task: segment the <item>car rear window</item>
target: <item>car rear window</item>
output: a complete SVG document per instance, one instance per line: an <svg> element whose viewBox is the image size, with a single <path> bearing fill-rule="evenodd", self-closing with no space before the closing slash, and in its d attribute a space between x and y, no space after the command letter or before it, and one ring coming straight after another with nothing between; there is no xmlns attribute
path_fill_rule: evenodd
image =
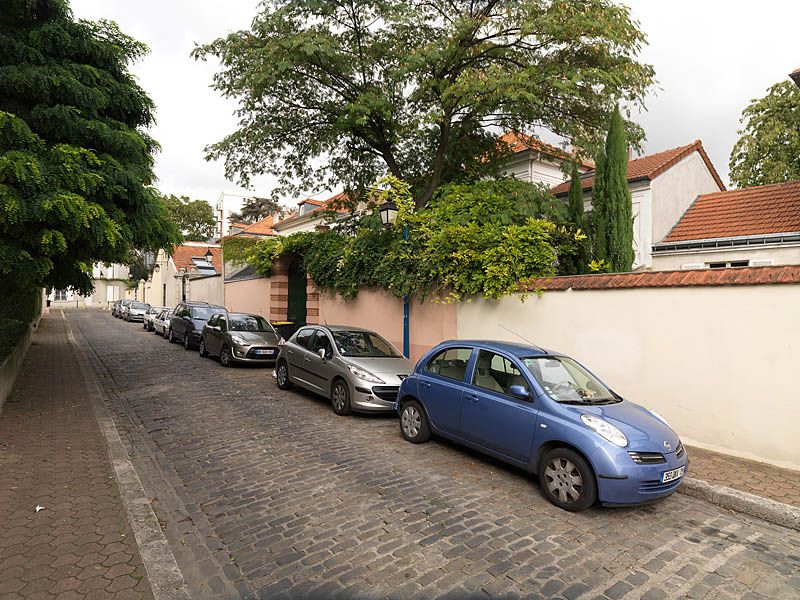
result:
<svg viewBox="0 0 800 600"><path fill-rule="evenodd" d="M193 307L191 310L191 315L193 319L208 320L212 316L217 313L221 311L221 307Z"/></svg>
<svg viewBox="0 0 800 600"><path fill-rule="evenodd" d="M471 348L450 348L435 355L428 363L425 368L427 372L463 382L465 378L467 364L473 351Z"/></svg>

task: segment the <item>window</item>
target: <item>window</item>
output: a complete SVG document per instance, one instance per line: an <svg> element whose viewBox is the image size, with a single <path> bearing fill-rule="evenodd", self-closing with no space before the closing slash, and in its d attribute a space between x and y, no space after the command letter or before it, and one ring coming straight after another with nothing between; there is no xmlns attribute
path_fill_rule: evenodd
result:
<svg viewBox="0 0 800 600"><path fill-rule="evenodd" d="M213 315L208 321L208 325L211 327L218 325L219 321L220 315Z"/></svg>
<svg viewBox="0 0 800 600"><path fill-rule="evenodd" d="M402 355L394 349L390 343L377 334L367 331L359 331L334 331L333 334L334 341L342 356L381 358L398 358Z"/></svg>
<svg viewBox="0 0 800 600"><path fill-rule="evenodd" d="M477 359L472 382L476 386L501 393L506 394L512 385L522 385L528 387L527 383L521 373L510 360L500 355L481 349Z"/></svg>
<svg viewBox="0 0 800 600"><path fill-rule="evenodd" d="M216 313L220 312L220 307L209 306L207 307L196 306L191 308L188 315L195 319L203 320L207 320L211 316Z"/></svg>
<svg viewBox="0 0 800 600"><path fill-rule="evenodd" d="M439 353L430 360L426 366L426 371L435 374L464 382L467 364L472 353L472 348L450 348Z"/></svg>
<svg viewBox="0 0 800 600"><path fill-rule="evenodd" d="M218 317L217 323L220 325L221 331L227 331L228 329L226 316L224 314L220 314L216 316Z"/></svg>
<svg viewBox="0 0 800 600"><path fill-rule="evenodd" d="M312 346L310 349L315 353L319 353L319 350L324 350L326 359L331 358L333 354L332 345L330 339L326 333L318 330L312 342Z"/></svg>
<svg viewBox="0 0 800 600"><path fill-rule="evenodd" d="M228 318L230 325L230 330L235 331L262 332L274 332L273 328L263 317L256 315L234 314L229 314Z"/></svg>
<svg viewBox="0 0 800 600"><path fill-rule="evenodd" d="M558 402L570 404L602 404L615 403L619 401L603 384L576 362L566 357L545 357L525 358L523 362L527 368L548 396Z"/></svg>
<svg viewBox="0 0 800 600"><path fill-rule="evenodd" d="M750 266L748 260L742 260L738 261L732 261L726 262L724 261L707 263L708 268L713 269L735 268L740 267L746 267Z"/></svg>
<svg viewBox="0 0 800 600"><path fill-rule="evenodd" d="M57 301L65 301L68 299L67 296L67 291L65 290L56 290L54 293L54 300Z"/></svg>
<svg viewBox="0 0 800 600"><path fill-rule="evenodd" d="M312 337L316 330L308 328L310 329L303 329L298 332L295 338L295 342L300 346L307 348Z"/></svg>

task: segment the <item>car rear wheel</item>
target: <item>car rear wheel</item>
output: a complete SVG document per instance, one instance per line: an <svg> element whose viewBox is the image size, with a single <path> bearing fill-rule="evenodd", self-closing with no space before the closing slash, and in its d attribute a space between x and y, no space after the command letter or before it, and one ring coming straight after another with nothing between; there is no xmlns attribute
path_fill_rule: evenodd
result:
<svg viewBox="0 0 800 600"><path fill-rule="evenodd" d="M588 463L580 454L568 448L556 448L547 452L542 459L539 474L540 483L546 498L552 503L559 507L569 511L582 511L593 505L597 499L597 487L594 474Z"/></svg>
<svg viewBox="0 0 800 600"><path fill-rule="evenodd" d="M191 349L191 344L190 337L187 332L186 334L185 332L183 342L184 347L187 351Z"/></svg>
<svg viewBox="0 0 800 600"><path fill-rule="evenodd" d="M406 440L412 443L422 443L428 441L431 435L430 428L424 410L418 402L414 401L408 401L402 405L400 416L400 421L401 433Z"/></svg>
<svg viewBox="0 0 800 600"><path fill-rule="evenodd" d="M203 338L201 338L199 344L199 355L204 358L209 357L208 353L206 349L205 342Z"/></svg>
<svg viewBox="0 0 800 600"><path fill-rule="evenodd" d="M336 414L341 416L345 416L351 414L351 407L348 387L344 381L339 380L334 383L331 396L331 400L333 409Z"/></svg>
<svg viewBox="0 0 800 600"><path fill-rule="evenodd" d="M276 371L276 377L278 388L282 390L290 390L293 386L293 385L289 377L288 367L285 361L279 361Z"/></svg>
<svg viewBox="0 0 800 600"><path fill-rule="evenodd" d="M233 361L228 345L224 345L221 349L219 359L220 357L220 363L225 367L232 367Z"/></svg>
<svg viewBox="0 0 800 600"><path fill-rule="evenodd" d="M148 329L148 325L147 322L143 321L143 329L147 330Z"/></svg>
<svg viewBox="0 0 800 600"><path fill-rule="evenodd" d="M169 332L168 330L168 335L167 340L168 338L169 343L176 343L176 338L174 332L170 326Z"/></svg>

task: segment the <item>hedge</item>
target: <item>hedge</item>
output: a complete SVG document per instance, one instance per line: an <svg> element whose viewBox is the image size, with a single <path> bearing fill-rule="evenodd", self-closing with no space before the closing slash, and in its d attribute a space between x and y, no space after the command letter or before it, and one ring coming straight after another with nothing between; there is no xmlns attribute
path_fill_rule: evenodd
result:
<svg viewBox="0 0 800 600"><path fill-rule="evenodd" d="M4 360L13 350L26 332L30 324L41 313L41 295L39 290L34 288L20 288L7 281L0 281L0 288L4 292L0 297L0 363Z"/></svg>

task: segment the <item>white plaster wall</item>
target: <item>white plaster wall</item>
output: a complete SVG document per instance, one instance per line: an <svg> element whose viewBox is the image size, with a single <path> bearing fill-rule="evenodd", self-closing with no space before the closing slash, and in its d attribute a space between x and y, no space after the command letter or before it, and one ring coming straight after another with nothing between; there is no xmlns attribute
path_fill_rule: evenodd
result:
<svg viewBox="0 0 800 600"><path fill-rule="evenodd" d="M687 442L739 456L800 470L800 392L798 386L800 351L800 285L765 285L549 292L520 301L516 296L493 302L482 300L457 305L457 338L519 339L497 326L503 324L540 345L575 357L624 397L660 412Z"/></svg>
<svg viewBox="0 0 800 600"><path fill-rule="evenodd" d="M653 196L653 220L652 239L654 243L662 240L680 219L688 208L699 195L721 190L698 151L694 151L675 165L651 181Z"/></svg>
<svg viewBox="0 0 800 600"><path fill-rule="evenodd" d="M531 152L527 152L519 156L523 157L510 161L503 172L506 176L515 178L521 180L536 183L544 183L549 187L553 187L565 181L567 178L561 169L559 164L542 160L538 155Z"/></svg>
<svg viewBox="0 0 800 600"><path fill-rule="evenodd" d="M271 281L269 277L232 281L226 281L224 285L224 305L230 312L241 312L258 314L268 319L270 317Z"/></svg>
<svg viewBox="0 0 800 600"><path fill-rule="evenodd" d="M800 264L800 245L786 245L786 246L714 249L706 250L697 250L653 255L653 270L679 270L690 264L730 261L752 260L772 260L774 265L787 265Z"/></svg>
<svg viewBox="0 0 800 600"><path fill-rule="evenodd" d="M186 300L205 302L212 304L224 306L224 290L223 279L221 275L196 278L188 277L186 283Z"/></svg>

